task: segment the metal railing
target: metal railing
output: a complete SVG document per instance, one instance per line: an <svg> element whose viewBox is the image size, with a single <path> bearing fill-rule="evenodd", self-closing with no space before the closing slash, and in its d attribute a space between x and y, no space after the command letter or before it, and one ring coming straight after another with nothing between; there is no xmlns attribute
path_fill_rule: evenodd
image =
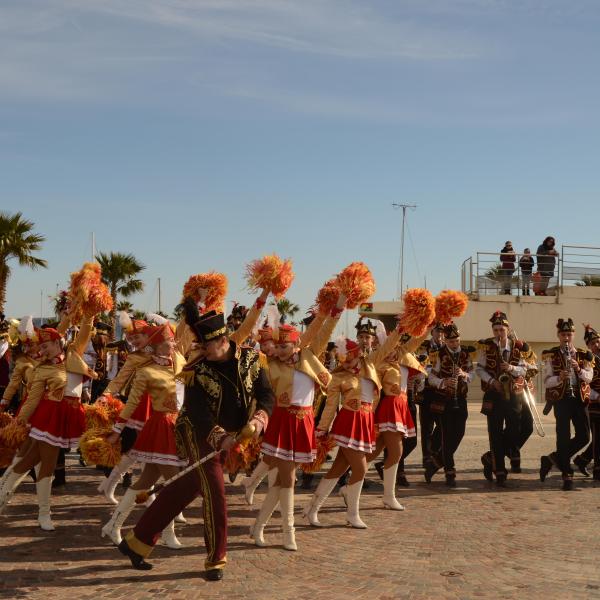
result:
<svg viewBox="0 0 600 600"><path fill-rule="evenodd" d="M600 247L573 245L563 245L560 252L553 256L533 254L529 255L535 260L532 273L523 272L519 262L523 254L515 254L514 262L502 264L502 252L476 252L476 258L469 257L461 264L461 290L474 298L482 296L507 294L519 296L526 295L539 295L556 296L557 302L560 293L565 285L591 285L600 286Z"/></svg>

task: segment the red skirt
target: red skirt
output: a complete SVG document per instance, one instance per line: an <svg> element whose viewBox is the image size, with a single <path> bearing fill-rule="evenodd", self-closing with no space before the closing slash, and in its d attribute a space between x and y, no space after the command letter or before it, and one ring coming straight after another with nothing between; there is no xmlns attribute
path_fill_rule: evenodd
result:
<svg viewBox="0 0 600 600"><path fill-rule="evenodd" d="M80 438L85 430L85 413L79 397L65 396L60 402L51 400L45 394L29 420L31 425L30 436L34 439L65 449L77 447Z"/></svg>
<svg viewBox="0 0 600 600"><path fill-rule="evenodd" d="M150 396L147 392L142 395L142 398L134 410L131 416L126 423L126 427L140 431L142 431L152 412Z"/></svg>
<svg viewBox="0 0 600 600"><path fill-rule="evenodd" d="M398 396L385 396L378 405L375 414L375 424L377 425L379 432L398 432L403 433L405 437L416 437L416 431L415 424L408 408L408 402L406 392L402 392Z"/></svg>
<svg viewBox="0 0 600 600"><path fill-rule="evenodd" d="M376 436L375 432L373 411L371 403L361 403L361 408L355 411L342 407L340 410L333 423L330 434L338 446L362 452L369 453L375 451L375 442Z"/></svg>
<svg viewBox="0 0 600 600"><path fill-rule="evenodd" d="M147 421L139 434L133 447L128 454L137 461L145 463L151 463L175 466L184 466L188 462L178 457L176 447L174 426L176 418L176 413L153 412Z"/></svg>
<svg viewBox="0 0 600 600"><path fill-rule="evenodd" d="M316 440L314 430L314 417L312 407L282 407L276 406L269 420L261 447L263 454L296 463L311 463L316 457Z"/></svg>

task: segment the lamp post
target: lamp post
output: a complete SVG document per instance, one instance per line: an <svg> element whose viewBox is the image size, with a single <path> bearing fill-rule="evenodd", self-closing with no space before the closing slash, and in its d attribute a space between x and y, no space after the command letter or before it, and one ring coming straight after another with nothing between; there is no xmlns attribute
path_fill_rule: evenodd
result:
<svg viewBox="0 0 600 600"><path fill-rule="evenodd" d="M397 285L397 299L402 300L404 269L404 246L405 230L406 212L408 208L416 209L418 205L411 204L391 203L394 209L402 208L402 219L401 242L399 271Z"/></svg>

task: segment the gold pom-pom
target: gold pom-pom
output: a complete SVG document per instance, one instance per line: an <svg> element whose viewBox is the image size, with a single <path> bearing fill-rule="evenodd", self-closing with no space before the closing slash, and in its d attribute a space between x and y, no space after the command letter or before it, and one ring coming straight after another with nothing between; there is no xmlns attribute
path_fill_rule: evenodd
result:
<svg viewBox="0 0 600 600"><path fill-rule="evenodd" d="M337 277L337 286L341 292L346 296L346 307L350 309L355 308L370 298L376 291L375 283L371 272L367 266L361 262L353 262L344 269Z"/></svg>
<svg viewBox="0 0 600 600"><path fill-rule="evenodd" d="M9 414L5 412L0 412L0 429L1 429L7 425L12 422L13 419L10 414Z"/></svg>
<svg viewBox="0 0 600 600"><path fill-rule="evenodd" d="M103 396L92 406L96 406L102 413L102 417L103 419L105 414L109 424L114 424L119 416L125 404L109 393L108 393Z"/></svg>
<svg viewBox="0 0 600 600"><path fill-rule="evenodd" d="M91 430L108 429L111 425L111 420L109 417L106 406L99 402L91 405L87 404L84 405L84 410L86 425L86 430Z"/></svg>
<svg viewBox="0 0 600 600"><path fill-rule="evenodd" d="M28 437L29 431L28 427L17 419L11 419L11 422L0 430L0 446L12 449L19 449Z"/></svg>
<svg viewBox="0 0 600 600"><path fill-rule="evenodd" d="M278 299L283 297L291 285L294 279L294 274L292 270L292 263L290 259L283 260L276 253L253 261L248 264L246 268L246 280L250 291L266 290L270 292Z"/></svg>
<svg viewBox="0 0 600 600"><path fill-rule="evenodd" d="M435 319L445 325L447 325L455 319L461 317L466 311L468 303L468 297L464 293L454 290L444 290L438 294L435 300Z"/></svg>
<svg viewBox="0 0 600 600"><path fill-rule="evenodd" d="M317 309L320 314L330 314L336 306L339 298L340 292L336 278L332 278L325 283L318 293L315 302Z"/></svg>
<svg viewBox="0 0 600 600"><path fill-rule="evenodd" d="M107 436L111 434L111 431L97 429L93 429L85 432L81 438L79 445L83 459L87 464L94 465L100 465L108 467L113 467L119 464L121 459L120 440L115 444L108 443Z"/></svg>
<svg viewBox="0 0 600 600"><path fill-rule="evenodd" d="M183 291L183 299L190 297L196 302L203 301L204 305L203 311L207 312L213 310L224 313L225 299L227 292L227 278L224 274L213 271L210 272L197 274L190 277L184 286ZM206 296L202 297L202 290L205 290Z"/></svg>
<svg viewBox="0 0 600 600"><path fill-rule="evenodd" d="M399 330L412 336L419 337L425 333L436 317L435 308L435 301L432 295L428 290L420 288L414 288L406 291L403 297L404 306L402 312L399 317Z"/></svg>

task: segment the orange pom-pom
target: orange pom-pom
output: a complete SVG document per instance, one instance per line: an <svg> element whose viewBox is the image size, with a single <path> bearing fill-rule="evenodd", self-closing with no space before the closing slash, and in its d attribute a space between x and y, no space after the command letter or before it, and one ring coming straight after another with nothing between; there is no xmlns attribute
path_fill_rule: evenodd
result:
<svg viewBox="0 0 600 600"><path fill-rule="evenodd" d="M110 424L115 423L125 404L110 394L104 394L93 406L97 406L97 409L101 410L103 415L105 414Z"/></svg>
<svg viewBox="0 0 600 600"><path fill-rule="evenodd" d="M11 415L5 412L1 412L0 415L0 429L1 429L7 425L12 422L13 419L12 419Z"/></svg>
<svg viewBox="0 0 600 600"><path fill-rule="evenodd" d="M0 430L0 446L12 449L19 449L26 440L30 431L27 426L16 419L12 419L10 423Z"/></svg>
<svg viewBox="0 0 600 600"><path fill-rule="evenodd" d="M227 292L227 278L224 274L213 271L210 272L192 275L185 284L183 290L183 298L190 297L197 302L203 301L204 305L203 312L214 310L218 312L224 312L224 305ZM206 297L202 298L201 290L206 290Z"/></svg>
<svg viewBox="0 0 600 600"><path fill-rule="evenodd" d="M414 288L406 291L403 297L404 306L402 312L399 317L399 330L412 336L419 337L423 335L434 320L436 316L435 309L435 301L432 295L428 290L420 288Z"/></svg>
<svg viewBox="0 0 600 600"><path fill-rule="evenodd" d="M243 439L234 445L227 454L225 460L225 468L228 473L233 474L243 471L248 472L257 461L260 451L261 442L252 437Z"/></svg>
<svg viewBox="0 0 600 600"><path fill-rule="evenodd" d="M319 470L325 461L328 454L336 445L333 439L329 436L324 436L317 438L317 452L315 460L310 463L304 463L300 465L301 470L306 473L314 473Z"/></svg>
<svg viewBox="0 0 600 600"><path fill-rule="evenodd" d="M88 404L84 405L84 410L86 425L86 430L108 429L112 423L105 405L100 402L96 402L95 404L91 405Z"/></svg>
<svg viewBox="0 0 600 600"><path fill-rule="evenodd" d="M92 429L84 433L80 440L79 445L83 459L87 464L94 465L100 465L108 467L113 467L119 464L121 459L120 440L115 444L111 444L107 441L107 437L111 432L106 430Z"/></svg>
<svg viewBox="0 0 600 600"><path fill-rule="evenodd" d="M361 262L353 262L344 269L337 277L337 285L340 290L346 297L346 307L350 309L356 308L358 305L367 300L374 294L376 289L374 280L372 274L367 266Z"/></svg>
<svg viewBox="0 0 600 600"><path fill-rule="evenodd" d="M278 299L283 297L291 285L294 279L294 274L292 270L292 263L290 259L283 260L275 253L253 261L248 264L246 268L246 280L251 291L256 291L260 289L269 291Z"/></svg>
<svg viewBox="0 0 600 600"><path fill-rule="evenodd" d="M74 323L79 323L87 315L94 315L112 310L113 304L113 299L106 285L101 281L101 269L99 264L95 263L84 263L82 269L71 274L71 281L68 294L68 311L70 319Z"/></svg>
<svg viewBox="0 0 600 600"><path fill-rule="evenodd" d="M332 278L325 283L318 293L315 301L318 312L322 314L330 314L336 306L339 298L340 292L336 278Z"/></svg>
<svg viewBox="0 0 600 600"><path fill-rule="evenodd" d="M464 293L454 290L444 290L438 294L435 300L435 319L445 325L449 324L454 319L462 316L466 311L468 303L468 297Z"/></svg>

